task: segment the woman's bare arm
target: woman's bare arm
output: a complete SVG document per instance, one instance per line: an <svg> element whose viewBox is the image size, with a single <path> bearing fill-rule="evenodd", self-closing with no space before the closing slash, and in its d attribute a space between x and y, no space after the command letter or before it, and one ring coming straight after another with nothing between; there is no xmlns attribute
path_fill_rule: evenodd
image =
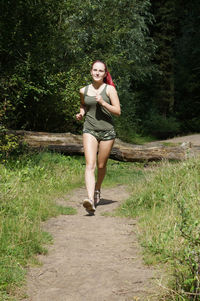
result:
<svg viewBox="0 0 200 301"><path fill-rule="evenodd" d="M76 114L76 119L78 120L82 120L82 119L85 114L86 110L85 111L84 96L84 89L86 88L81 88L80 91L80 113Z"/></svg>
<svg viewBox="0 0 200 301"><path fill-rule="evenodd" d="M118 95L116 90L113 86L109 85L108 84L107 90L106 92L110 99L111 103L112 104L109 104L102 99L101 95L97 95L96 98L97 102L107 109L109 112L117 116L120 116L121 112L120 104Z"/></svg>

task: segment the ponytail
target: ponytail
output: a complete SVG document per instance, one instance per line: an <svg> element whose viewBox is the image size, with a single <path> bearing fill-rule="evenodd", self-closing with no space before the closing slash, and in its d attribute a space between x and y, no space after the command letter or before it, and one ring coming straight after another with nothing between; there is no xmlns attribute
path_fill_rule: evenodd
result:
<svg viewBox="0 0 200 301"><path fill-rule="evenodd" d="M109 72L108 70L107 73L107 74L105 78L104 77L104 82L109 85L113 85L111 86L115 87L115 85Z"/></svg>
<svg viewBox="0 0 200 301"><path fill-rule="evenodd" d="M105 67L106 77L105 75L104 81L106 84L111 85L114 87L115 87L115 85L113 81L110 73L109 72L105 63L99 60L97 60L93 62L92 67L93 69L93 65L98 62L98 63L102 63Z"/></svg>

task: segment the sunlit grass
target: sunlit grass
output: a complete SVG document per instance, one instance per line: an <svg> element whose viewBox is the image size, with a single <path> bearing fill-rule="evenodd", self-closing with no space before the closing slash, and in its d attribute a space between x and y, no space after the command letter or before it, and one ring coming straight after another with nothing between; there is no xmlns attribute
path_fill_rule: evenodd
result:
<svg viewBox="0 0 200 301"><path fill-rule="evenodd" d="M51 153L42 153L38 154L24 155L19 158L11 159L4 165L0 165L0 290L2 295L1 300L6 300L15 287L22 284L24 280L25 268L27 264L35 254L46 253L45 245L51 241L51 236L41 230L41 222L51 217L61 214L75 214L76 210L67 206L63 207L56 204L56 199L69 192L72 188L79 187L82 181L84 168L83 163L79 158L73 158Z"/></svg>
<svg viewBox="0 0 200 301"><path fill-rule="evenodd" d="M130 217L137 217L139 221L139 238L141 243L144 248L146 263L160 263L167 264L173 272L172 285L174 291L173 298L165 300L191 300L190 296L197 298L199 291L199 273L200 239L200 213L199 209L200 201L200 159L190 159L190 160L174 164L166 162L154 169L150 169L144 178L132 186L132 190L131 197L118 209L118 214Z"/></svg>
<svg viewBox="0 0 200 301"><path fill-rule="evenodd" d="M111 158L108 162L107 167L107 171L103 184L103 186L110 186L121 185L125 185L129 186L134 183L143 176L143 163L120 162L119 161L111 160Z"/></svg>

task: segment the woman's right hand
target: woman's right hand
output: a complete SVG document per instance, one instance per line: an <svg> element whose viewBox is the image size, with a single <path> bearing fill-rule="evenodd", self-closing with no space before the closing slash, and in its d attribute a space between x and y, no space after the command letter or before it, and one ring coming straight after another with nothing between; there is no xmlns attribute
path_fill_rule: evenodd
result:
<svg viewBox="0 0 200 301"><path fill-rule="evenodd" d="M83 115L81 113L77 113L79 114L76 114L76 119L78 120L82 120L83 119Z"/></svg>

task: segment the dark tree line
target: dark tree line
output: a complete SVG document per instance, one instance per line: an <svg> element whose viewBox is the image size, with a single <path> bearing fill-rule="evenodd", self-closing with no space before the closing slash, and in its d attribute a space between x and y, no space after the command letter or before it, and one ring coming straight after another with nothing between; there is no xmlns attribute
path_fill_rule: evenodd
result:
<svg viewBox="0 0 200 301"><path fill-rule="evenodd" d="M111 1L105 0L70 0L48 0L44 2L39 0L2 0L0 4L0 119L1 127L5 128L80 133L82 125L76 121L74 117L79 107L79 88L90 81L89 69L92 61L98 59L105 60L116 83L122 106L122 117L116 120L116 127L119 136L126 140L133 138L135 134L146 134L161 138L181 133L200 131L199 115L200 111L199 96L200 67L199 60L200 42L199 35L200 27L198 14L200 6L198 0L193 0L192 4L183 0L152 1L148 0L115 0Z"/></svg>

